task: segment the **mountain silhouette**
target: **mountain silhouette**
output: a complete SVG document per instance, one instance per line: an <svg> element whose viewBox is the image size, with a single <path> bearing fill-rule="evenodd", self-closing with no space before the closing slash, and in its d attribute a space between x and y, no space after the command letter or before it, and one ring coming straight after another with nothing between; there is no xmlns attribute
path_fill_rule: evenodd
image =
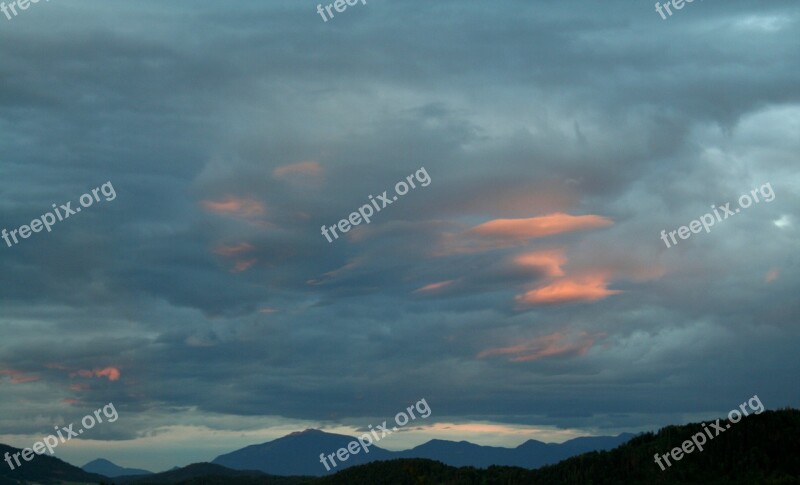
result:
<svg viewBox="0 0 800 485"><path fill-rule="evenodd" d="M117 477L129 475L149 475L154 473L149 471L140 469L121 467L108 460L100 458L90 462L81 467L86 472L98 474L108 477Z"/></svg>
<svg viewBox="0 0 800 485"><path fill-rule="evenodd" d="M12 457L12 463L16 466L13 470L4 462L0 461L0 485L12 485L34 483L60 483L64 482L99 483L108 479L103 476L85 471L51 456L45 454L36 456L29 462L23 461L20 456L21 466L17 467ZM0 443L0 457L4 457L6 453L13 454L23 451Z"/></svg>
<svg viewBox="0 0 800 485"><path fill-rule="evenodd" d="M381 450L393 459L337 469L337 473L324 476L276 476L257 471L232 470L220 465L200 463L167 472L151 475L106 479L105 483L145 485L341 485L379 483L385 485L483 485L489 483L512 485L592 484L599 485L670 484L783 485L800 484L800 412L791 408L749 416L706 444L703 451L689 454L666 470L661 470L654 460L654 453L667 453L703 429L701 423L664 427L656 433L643 433L632 438L627 434L616 437L581 437L558 445L530 440L515 448L485 447L466 442L432 440L411 450L396 452ZM499 461L510 452L523 454L552 452L569 453L579 449L608 446L616 440L628 440L610 451L590 451L544 467L532 469L515 466L493 465L485 468L470 466L454 467L437 460L421 458L396 458L404 453L453 454L448 459L468 461L496 453ZM13 472L0 470L0 485L87 483L103 483L103 477L91 474L53 458L42 456ZM312 446L316 457L319 444L332 445L348 443L352 437L307 429L270 442L239 450L274 458L289 450L297 451L297 444ZM21 451L0 444L0 453ZM223 456L235 460L239 451Z"/></svg>
<svg viewBox="0 0 800 485"><path fill-rule="evenodd" d="M332 467L329 473L320 462L320 453L331 454L344 447L357 438L351 436L329 433L313 429L308 429L301 432L296 432L269 442L250 446L216 457L211 463L238 470L259 470L272 475L321 475L334 472L350 466L368 463L377 460L387 460L393 457L392 453L376 446L371 446L366 454L362 452L350 456L347 461L340 464L337 458L337 467Z"/></svg>
<svg viewBox="0 0 800 485"><path fill-rule="evenodd" d="M667 453L701 431L704 427L699 423L664 427L656 433L644 433L609 451L594 451L575 456L555 464L532 470L518 467L492 466L485 469L470 467L455 468L435 460L407 458L373 463L348 469L310 482L316 485L347 485L357 483L379 483L386 485L427 484L480 485L484 484L525 485L582 484L607 485L665 485L670 484L691 485L777 485L800 484L800 410L784 409L749 416L725 431L723 435L707 442L704 449L686 455L672 466L662 471L654 461L654 455Z"/></svg>
<svg viewBox="0 0 800 485"><path fill-rule="evenodd" d="M624 433L617 436L586 437L576 438L560 444L543 442L531 439L515 448L483 446L464 441L457 442L435 439L409 450L397 453L395 458L421 458L439 461L447 465L457 467L468 466L484 468L494 465L528 468L536 468L561 461L572 456L591 451L610 450L634 437L634 434Z"/></svg>
<svg viewBox="0 0 800 485"><path fill-rule="evenodd" d="M423 458L439 461L450 466L470 466L483 468L495 465L516 466L526 468L534 468L555 463L584 452L611 449L627 441L635 435L627 433L614 437L599 437L577 438L561 444L547 443L530 440L515 448L483 446L464 441L458 442L434 439L412 449L397 452L389 451L374 445L369 448L369 453L357 452L342 463L336 458L337 466L328 471L320 462L320 454L333 454L357 438L351 436L328 433L310 428L302 432L296 432L269 442L249 446L215 458L212 463L238 470L259 470L272 475L288 476L292 475L319 476L333 473L354 466L381 460L404 458Z"/></svg>

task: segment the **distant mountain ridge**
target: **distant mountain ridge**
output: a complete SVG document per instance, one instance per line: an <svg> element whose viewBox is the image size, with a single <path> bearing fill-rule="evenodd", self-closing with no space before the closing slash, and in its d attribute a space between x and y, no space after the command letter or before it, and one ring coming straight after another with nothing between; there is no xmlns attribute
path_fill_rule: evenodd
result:
<svg viewBox="0 0 800 485"><path fill-rule="evenodd" d="M121 467L108 460L100 458L90 462L81 467L84 471L101 475L112 478L129 475L150 475L154 473L146 470L131 468L127 468Z"/></svg>
<svg viewBox="0 0 800 485"><path fill-rule="evenodd" d="M487 468L464 467L456 468L434 460L417 458L395 458L354 467L321 477L267 475L260 471L239 471L208 463L199 463L158 474L110 479L87 472L50 456L40 456L16 470L0 467L0 485L58 484L63 485L110 483L118 485L341 485L380 483L384 485L435 484L484 485L488 483L511 485L543 485L585 483L600 485L680 484L727 485L777 485L800 484L800 410L782 409L749 416L706 445L703 451L690 454L664 472L653 461L654 453L666 453L702 429L700 423L664 427L656 433L642 433L610 451L591 451L536 470L509 466L491 466ZM481 448L502 452L503 448L481 446L466 442L433 440L418 447L425 452L439 452L443 448L454 448L467 454ZM300 436L310 442L320 437L331 440L331 434L314 430L294 434L260 445L254 445L254 450L285 447L286 439ZM577 448L609 443L608 436L570 439L564 452L570 452ZM517 447L504 450L538 451L560 446L530 440ZM16 448L0 445L0 454L20 452ZM334 439L351 438L343 435L332 435Z"/></svg>
<svg viewBox="0 0 800 485"><path fill-rule="evenodd" d="M45 454L36 456L29 462L21 461L22 465L13 470L4 462L0 462L0 485L18 485L33 483L59 483L63 482L78 483L99 483L108 479L103 476L87 472L79 468L54 457ZM4 457L6 453L13 454L23 451L0 443L0 456Z"/></svg>
<svg viewBox="0 0 800 485"><path fill-rule="evenodd" d="M348 443L357 438L351 436L329 433L313 429L309 429L301 432L295 432L272 441L247 447L216 457L211 463L238 470L259 470L268 474L284 476L297 475L321 475L326 473L325 467L320 463L319 453L334 453L340 448L346 448ZM367 454L361 453L351 456L343 465L351 466L368 463L377 460L387 460L395 457L393 453L373 445ZM331 473L343 468L338 465Z"/></svg>
<svg viewBox="0 0 800 485"><path fill-rule="evenodd" d="M344 462L337 461L338 465L329 471L320 463L320 453L331 454L357 438L351 436L329 433L314 429L309 429L302 432L295 432L272 441L243 448L217 457L211 463L238 470L259 470L270 475L289 476L317 476L331 474L346 468L382 460L421 458L435 460L454 467L470 466L484 468L495 465L520 467L530 469L556 463L564 459L586 452L609 450L633 438L634 434L626 433L616 436L586 437L576 438L560 444L546 443L531 439L515 448L484 446L464 441L458 442L434 439L409 450L394 452L372 445L366 454L362 452L351 456Z"/></svg>
<svg viewBox="0 0 800 485"><path fill-rule="evenodd" d="M484 469L469 467L454 468L437 461L422 459L403 459L372 463L348 469L310 482L314 485L348 485L358 483L381 483L385 485L418 484L441 484L482 485L488 483L510 485L592 484L599 485L659 485L663 484L698 485L779 485L800 484L800 410L784 409L750 416L725 431L725 435L708 442L703 451L684 455L681 461L662 471L654 461L655 453L667 453L703 429L700 423L664 427L656 433L644 433L609 451L591 452L572 457L559 463L532 470L515 467L494 466Z"/></svg>

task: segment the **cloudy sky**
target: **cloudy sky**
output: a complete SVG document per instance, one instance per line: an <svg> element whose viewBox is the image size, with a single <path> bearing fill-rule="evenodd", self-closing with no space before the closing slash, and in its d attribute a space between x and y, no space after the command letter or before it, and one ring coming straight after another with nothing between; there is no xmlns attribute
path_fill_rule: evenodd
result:
<svg viewBox="0 0 800 485"><path fill-rule="evenodd" d="M100 455L125 465L159 470L198 461L310 427L348 433L375 425L425 397L433 414L379 444L392 450L410 447L435 437L514 447L529 438L559 442L575 436L651 430L667 424L720 416L756 393L767 408L800 405L798 213L800 209L800 7L795 0L695 1L664 21L649 1L546 1L368 0L324 22L312 2L294 0L188 1L60 0L32 5L13 18L0 17L0 229L16 230L42 215L110 181L116 198L100 196L91 206L11 246L0 240L0 442L22 447L112 401L120 418L58 448L57 456L80 465ZM345 218L411 175L417 186L330 244L320 230ZM755 189L761 201L667 248L660 232L675 230ZM424 187L413 176L423 167L430 180Z"/></svg>

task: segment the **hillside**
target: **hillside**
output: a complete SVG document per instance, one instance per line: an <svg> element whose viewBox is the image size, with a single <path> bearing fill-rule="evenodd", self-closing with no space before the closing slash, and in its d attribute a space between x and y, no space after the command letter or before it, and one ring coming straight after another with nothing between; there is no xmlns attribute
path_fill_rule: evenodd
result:
<svg viewBox="0 0 800 485"><path fill-rule="evenodd" d="M662 471L653 459L656 453L663 455L703 429L702 423L664 427L657 433L646 433L609 452L593 452L571 458L555 465L536 470L535 477L542 483L592 483L596 485L634 483L665 484L686 483L723 484L777 484L800 483L800 410L788 409L777 411L768 411L745 418L708 442L701 453L696 450Z"/></svg>
<svg viewBox="0 0 800 485"><path fill-rule="evenodd" d="M227 483L245 485L267 484L274 485L292 485L301 483L307 480L290 477L271 477L259 471L247 471L233 470L219 465L208 463L197 463L185 467L146 476L139 476L119 477L113 480L116 485L130 484L145 485L156 485L200 483L207 484L218 483L222 484Z"/></svg>
<svg viewBox="0 0 800 485"><path fill-rule="evenodd" d="M800 411L792 409L766 412L748 417L708 441L701 452L693 451L664 471L654 462L654 454L663 455L703 429L701 423L664 427L656 433L644 433L610 451L590 452L535 470L507 466L469 467L456 468L434 460L413 458L374 462L349 468L325 477L290 477L270 476L258 471L236 471L214 464L202 463L150 476L109 479L90 474L54 458L42 456L13 472L0 468L0 485L20 485L26 482L46 484L82 483L151 484L216 485L293 485L310 484L319 485L358 484L411 485L502 484L506 485L569 484L609 485L614 484L711 484L754 484L777 485L800 484ZM459 449L475 451L474 445L457 443ZM0 444L0 453L18 451Z"/></svg>
<svg viewBox="0 0 800 485"><path fill-rule="evenodd" d="M316 476L326 474L326 469L320 462L320 453L335 453L337 449L345 447L356 438L351 436L328 433L312 429L296 432L269 442L250 446L216 457L211 463L239 470L259 470L267 474L287 476L296 475L307 475ZM351 456L346 462L337 464L335 471L351 466L363 464L376 460L384 460L392 458L392 453L377 446L372 446L367 454L361 453Z"/></svg>
<svg viewBox="0 0 800 485"><path fill-rule="evenodd" d="M645 433L610 451L591 452L534 471L513 467L490 467L484 470L469 467L453 468L432 460L408 459L374 463L349 469L314 482L323 485L332 485L358 483L380 483L388 485L435 484L440 485L501 483L506 484L590 484L594 485L639 484L720 484L764 484L769 485L800 484L800 410L769 411L748 417L708 442L702 452L695 451L663 471L654 462L654 453L665 454L703 428L701 423L664 427L657 433Z"/></svg>
<svg viewBox="0 0 800 485"><path fill-rule="evenodd" d="M48 455L39 455L29 462L22 461L22 466L11 470L5 462L0 462L0 485L19 485L32 482L44 484L68 482L81 483L97 483L106 479L104 476L93 474ZM20 449L0 444L0 456L5 456L6 453L13 454L21 451Z"/></svg>

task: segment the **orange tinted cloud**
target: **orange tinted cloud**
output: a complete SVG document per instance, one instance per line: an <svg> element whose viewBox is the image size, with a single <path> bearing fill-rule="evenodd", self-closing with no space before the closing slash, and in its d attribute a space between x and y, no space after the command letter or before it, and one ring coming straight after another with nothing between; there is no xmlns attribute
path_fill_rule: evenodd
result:
<svg viewBox="0 0 800 485"><path fill-rule="evenodd" d="M434 291L442 288L452 284L454 280L449 280L445 281L428 284L414 291L415 293L420 292L425 292Z"/></svg>
<svg viewBox="0 0 800 485"><path fill-rule="evenodd" d="M472 227L462 232L445 232L441 234L439 242L432 254L439 257L460 254L469 254L482 252L524 244L530 240L569 232L607 227L613 224L613 220L597 215L575 216L563 213L555 213L549 215L536 217L512 219L495 219Z"/></svg>
<svg viewBox="0 0 800 485"><path fill-rule="evenodd" d="M459 441L466 440L474 442L479 442L484 445L507 447L509 442L521 442L532 438L545 442L560 442L585 435L585 432L574 429L561 429L545 426L512 425L499 423L483 422L458 423L442 421L428 424L421 424L415 427L415 431L422 437L426 436L430 438L445 439L452 441Z"/></svg>
<svg viewBox="0 0 800 485"><path fill-rule="evenodd" d="M557 276L563 276L564 272L561 267L568 261L562 249L548 250L529 252L518 255L513 260L516 265L523 267L529 267L541 270L548 276L554 277Z"/></svg>
<svg viewBox="0 0 800 485"><path fill-rule="evenodd" d="M549 215L529 218L513 219L496 219L471 228L468 232L482 236L487 236L516 241L521 241L574 231L602 228L613 224L613 220L597 215L591 215L575 216L563 213L555 213Z"/></svg>
<svg viewBox="0 0 800 485"><path fill-rule="evenodd" d="M266 210L264 204L257 200L248 198L241 198L229 196L223 199L215 201L209 200L200 202L204 208L210 212L221 215L250 219L262 215Z"/></svg>
<svg viewBox="0 0 800 485"><path fill-rule="evenodd" d="M568 337L558 332L552 334L536 338L514 346L487 349L480 352L477 357L482 358L504 355L514 356L508 359L512 362L529 362L551 357L583 355L593 346L596 338L589 336L586 332L582 332L572 337Z"/></svg>
<svg viewBox="0 0 800 485"><path fill-rule="evenodd" d="M245 242L233 245L222 245L218 246L214 249L214 253L226 257L234 257L241 256L245 253L252 251L255 247L253 245ZM236 261L233 267L230 271L236 273L245 271L249 269L258 261L255 257L247 260L239 259Z"/></svg>
<svg viewBox="0 0 800 485"><path fill-rule="evenodd" d="M86 369L78 370L77 372L70 374L71 377L78 376L87 378L96 377L106 377L110 381L116 381L120 378L121 374L117 368L113 367L106 367L108 368L90 370Z"/></svg>
<svg viewBox="0 0 800 485"><path fill-rule="evenodd" d="M315 161L305 161L278 167L273 170L273 176L279 178L289 175L293 175L300 174L298 175L318 176L322 174L323 170L320 164Z"/></svg>
<svg viewBox="0 0 800 485"><path fill-rule="evenodd" d="M111 381L117 381L120 377L120 371L116 368L112 367L108 367L100 370L95 370L95 375L98 377L107 377Z"/></svg>
<svg viewBox="0 0 800 485"><path fill-rule="evenodd" d="M252 260L237 261L234 267L231 271L236 273L245 271L251 268L257 261L257 259L250 259Z"/></svg>
<svg viewBox="0 0 800 485"><path fill-rule="evenodd" d="M19 384L38 381L41 378L34 376L25 374L19 371L12 369L0 369L0 375L6 376L10 377L10 382L13 384Z"/></svg>
<svg viewBox="0 0 800 485"><path fill-rule="evenodd" d="M621 292L617 290L611 290L607 288L608 283L604 275L591 275L580 277L567 277L556 281L546 286L531 290L515 298L518 303L525 306L556 304L593 301L599 300Z"/></svg>
<svg viewBox="0 0 800 485"><path fill-rule="evenodd" d="M335 270L324 273L320 278L313 278L306 281L307 284L314 286L324 284L346 272L361 266L364 261L364 257L359 257L349 261L343 266Z"/></svg>
<svg viewBox="0 0 800 485"><path fill-rule="evenodd" d="M214 253L227 257L237 255L237 254L253 250L254 246L246 242L244 242L234 245L221 245L215 248Z"/></svg>
<svg viewBox="0 0 800 485"><path fill-rule="evenodd" d="M779 273L778 269L771 269L765 276L765 280L764 278L765 283L770 283L774 281L779 277Z"/></svg>

